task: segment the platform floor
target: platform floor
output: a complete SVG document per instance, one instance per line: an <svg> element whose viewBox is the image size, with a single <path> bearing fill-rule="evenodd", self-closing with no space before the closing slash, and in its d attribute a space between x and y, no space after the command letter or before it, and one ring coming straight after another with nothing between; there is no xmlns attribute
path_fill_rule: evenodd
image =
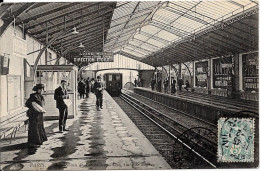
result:
<svg viewBox="0 0 260 171"><path fill-rule="evenodd" d="M1 141L1 170L85 170L89 169L93 170L118 169L170 169L170 167L162 157L122 110L106 92L104 94L104 108L100 110L95 107L95 95L90 93L90 97L84 100L79 100L78 114L75 118L67 120L68 132L58 133L58 120L48 121L44 122L46 131L49 139L44 144L32 151L28 151L27 144L27 132L22 128L18 131L16 139L12 143L7 139Z"/></svg>

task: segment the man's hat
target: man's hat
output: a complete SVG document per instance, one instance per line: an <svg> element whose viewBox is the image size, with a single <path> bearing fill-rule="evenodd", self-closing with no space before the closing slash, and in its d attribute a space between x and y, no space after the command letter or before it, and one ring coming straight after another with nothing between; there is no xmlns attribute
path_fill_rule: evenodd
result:
<svg viewBox="0 0 260 171"><path fill-rule="evenodd" d="M65 80L61 80L61 83L66 82L68 81Z"/></svg>
<svg viewBox="0 0 260 171"><path fill-rule="evenodd" d="M41 84L36 84L33 88L32 90L34 91L38 91L36 90L40 89L44 88L44 84L39 83Z"/></svg>

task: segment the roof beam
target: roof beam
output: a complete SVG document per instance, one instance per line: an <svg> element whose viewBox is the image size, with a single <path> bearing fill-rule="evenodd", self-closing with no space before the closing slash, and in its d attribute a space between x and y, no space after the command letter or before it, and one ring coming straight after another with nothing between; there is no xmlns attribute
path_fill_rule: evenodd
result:
<svg viewBox="0 0 260 171"><path fill-rule="evenodd" d="M17 25L19 25L23 23L24 23L24 24L29 22L32 21L39 19L37 18L45 17L50 14L52 14L56 12L58 12L62 10L64 10L68 8L70 8L74 6L80 4L78 3L66 3L65 5L59 6L58 7L51 10L49 10L45 12L38 14L32 17L26 18L25 20L19 21L18 20Z"/></svg>
<svg viewBox="0 0 260 171"><path fill-rule="evenodd" d="M2 35L10 24L13 23L14 19L15 18L19 17L23 12L31 8L35 3L26 3L17 10L12 13L7 13L0 18L4 21L4 25L3 23L2 27L0 27L0 36L2 36ZM9 17L9 14L11 15Z"/></svg>
<svg viewBox="0 0 260 171"><path fill-rule="evenodd" d="M81 15L70 20L68 20L66 21L66 26L69 27L73 25L75 25L75 23L76 21L84 18L84 19L85 21L87 20L91 20L96 17L98 18L100 16L100 12L96 10L97 11L94 11L87 13L83 15ZM65 24L63 20L62 22L58 23L55 22L55 25L52 26L48 28L48 30L57 29L57 27L62 26L64 26ZM113 10L109 7L105 7L105 8L100 9L105 11L101 11L105 14L104 15L111 12ZM38 28L37 32L33 32L32 34L34 35L35 34L39 34L46 31L44 30L46 29L44 29L39 30ZM87 17L85 18L83 17Z"/></svg>
<svg viewBox="0 0 260 171"><path fill-rule="evenodd" d="M59 18L72 14L78 11L84 10L88 10L87 9L99 4L102 4L102 2L98 2L100 3L94 3L90 5L84 6L82 6L82 7L75 10L66 12L61 14L62 15L58 15L52 18L49 18L49 19L34 23L35 24L32 24L25 28L26 29L30 29L34 28L39 25L52 21L53 21Z"/></svg>
<svg viewBox="0 0 260 171"><path fill-rule="evenodd" d="M92 26L94 25L99 26L97 25L102 25L103 20L104 21L102 17L103 16L99 16L95 18L92 18L90 22L83 22L84 25L81 25L81 27L78 27L77 30L80 31L82 29L86 30L86 27ZM52 35L56 33L60 32L60 30L58 30L54 31L47 34ZM45 37L44 33L42 36L35 36L39 39L45 38ZM74 25L69 26L72 28L73 26ZM107 17L107 14L106 15Z"/></svg>

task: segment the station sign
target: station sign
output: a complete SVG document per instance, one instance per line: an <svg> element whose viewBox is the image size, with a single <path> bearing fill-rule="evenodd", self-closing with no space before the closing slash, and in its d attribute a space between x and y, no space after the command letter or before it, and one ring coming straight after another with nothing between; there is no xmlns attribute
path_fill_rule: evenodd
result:
<svg viewBox="0 0 260 171"><path fill-rule="evenodd" d="M81 54L80 54L76 57L73 58L73 62L75 63L82 62L89 62L87 63L92 62L114 62L114 54L111 52L86 52Z"/></svg>

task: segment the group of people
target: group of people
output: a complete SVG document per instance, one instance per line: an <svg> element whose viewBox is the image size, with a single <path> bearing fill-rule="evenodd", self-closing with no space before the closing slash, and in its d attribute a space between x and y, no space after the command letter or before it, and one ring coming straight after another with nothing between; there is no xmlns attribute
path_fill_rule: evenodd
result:
<svg viewBox="0 0 260 171"><path fill-rule="evenodd" d="M151 86L152 90L154 90L156 86L156 90L159 92L163 91L162 90L162 80L159 78L157 82L157 84L155 78L152 78L151 81ZM176 88L176 84L177 82L174 78L171 83L171 94L175 94L177 90ZM168 92L169 82L168 78L166 78L163 82L164 93L167 93ZM178 79L178 83L179 91L182 91L182 88L183 84L184 84L182 79ZM190 89L190 84L188 80L186 80L185 87L185 88L188 92L189 87Z"/></svg>
<svg viewBox="0 0 260 171"><path fill-rule="evenodd" d="M44 103L44 99L43 95L44 89L44 84L36 84L33 88L34 93L30 94L30 98L26 101L25 106L29 108L27 112L27 116L29 117L28 136L28 146L33 147L41 145L45 141L47 141L47 136L44 127L43 119L43 115L46 111L43 109ZM62 133L64 131L69 131L66 126L66 122L68 114L68 106L66 103L66 99L69 99L67 88L67 80L61 80L61 85L55 89L54 96L55 101L56 99L56 107L59 111L59 133ZM103 101L103 95L104 85L99 75L95 82L93 78L93 86L91 86L91 90L96 96L96 107L102 109ZM84 98L83 91L83 84L84 86L84 92L88 97L89 89L89 78L85 81L85 85L81 79L79 85L79 89L80 96Z"/></svg>
<svg viewBox="0 0 260 171"><path fill-rule="evenodd" d="M81 100L83 98L84 100L84 97L88 97L90 91L92 91L93 92L94 78L91 79L91 81L89 77L86 79L81 79L78 83L78 92L80 96Z"/></svg>
<svg viewBox="0 0 260 171"><path fill-rule="evenodd" d="M134 86L137 87L143 87L144 85L144 80L141 76L140 81L138 81L135 77L134 82Z"/></svg>

